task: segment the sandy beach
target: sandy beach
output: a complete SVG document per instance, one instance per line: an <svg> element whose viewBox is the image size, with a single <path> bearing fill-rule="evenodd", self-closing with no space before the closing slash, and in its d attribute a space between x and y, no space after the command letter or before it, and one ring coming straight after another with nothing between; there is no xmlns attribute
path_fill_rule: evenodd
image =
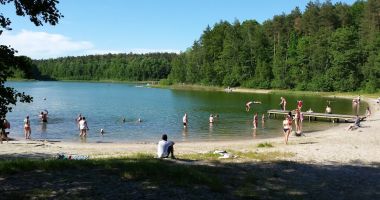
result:
<svg viewBox="0 0 380 200"><path fill-rule="evenodd" d="M347 131L348 123L342 123L335 127L330 129L311 133L301 137L290 136L288 145L283 144L283 137L268 139L233 141L195 142L177 142L175 146L175 153L179 159L182 154L205 153L217 150L231 150L245 152L267 152L271 151L292 153L295 156L284 158L277 158L280 160L293 161L305 163L330 164L371 165L379 165L380 161L380 105L376 104L375 99L365 98L364 100L369 103L372 113L371 117L362 122L362 127L352 131ZM99 158L124 156L136 153L145 153L155 155L156 149L156 144L152 143L76 143L53 141L31 141L20 140L5 142L1 145L0 157L3 159L21 157L36 158L54 158L58 153L87 155L91 158ZM270 148L258 148L257 145L265 142L271 143L274 146ZM278 134L281 135L281 129Z"/></svg>

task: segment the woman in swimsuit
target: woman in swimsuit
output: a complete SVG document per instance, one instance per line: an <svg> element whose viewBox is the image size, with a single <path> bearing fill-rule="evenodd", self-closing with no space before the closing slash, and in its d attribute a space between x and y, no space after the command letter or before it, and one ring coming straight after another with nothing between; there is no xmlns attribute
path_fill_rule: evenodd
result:
<svg viewBox="0 0 380 200"><path fill-rule="evenodd" d="M24 118L24 131L25 139L30 139L31 134L31 130L29 116L26 116L25 120Z"/></svg>
<svg viewBox="0 0 380 200"><path fill-rule="evenodd" d="M287 116L283 121L283 131L285 143L286 145L288 142L288 140L291 130Z"/></svg>

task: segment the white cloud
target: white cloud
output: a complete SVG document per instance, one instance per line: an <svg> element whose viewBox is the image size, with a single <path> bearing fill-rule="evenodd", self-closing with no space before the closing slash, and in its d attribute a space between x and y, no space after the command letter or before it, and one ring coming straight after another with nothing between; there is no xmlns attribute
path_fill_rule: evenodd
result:
<svg viewBox="0 0 380 200"><path fill-rule="evenodd" d="M0 37L0 44L5 45L9 45L18 51L17 55L25 55L33 59L52 58L68 56L95 55L93 54L106 54L110 53L114 54L121 53L131 53L142 54L160 52L176 53L180 53L180 50L166 49L139 49L139 48L120 51L121 50L107 50L97 49L93 43L86 41L75 41L70 38L60 34L53 34L45 32L35 32L26 30L22 30L21 32L13 34L13 32L5 31L3 33Z"/></svg>
<svg viewBox="0 0 380 200"><path fill-rule="evenodd" d="M10 32L6 31L0 36L0 43L4 45L9 45L18 51L18 55L25 55L30 57L34 59L46 58L57 57L62 56L75 55L86 50L93 49L94 45L90 42L86 41L75 41L70 38L63 35L57 34L52 34L44 32L35 32L26 30L22 30L21 32L14 34Z"/></svg>

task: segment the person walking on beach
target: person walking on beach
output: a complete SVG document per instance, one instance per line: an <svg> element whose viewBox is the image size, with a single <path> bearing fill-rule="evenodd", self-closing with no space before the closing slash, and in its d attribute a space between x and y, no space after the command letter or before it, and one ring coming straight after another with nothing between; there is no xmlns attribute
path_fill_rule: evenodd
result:
<svg viewBox="0 0 380 200"><path fill-rule="evenodd" d="M157 149L157 154L158 158L168 158L170 154L171 156L172 157L170 158L175 159L174 152L174 144L176 144L172 141L167 141L167 135L165 134L162 135L162 140L158 142Z"/></svg>
<svg viewBox="0 0 380 200"><path fill-rule="evenodd" d="M285 117L287 118L290 131L291 132L292 131L292 127L293 117L292 113L289 111L287 116Z"/></svg>
<svg viewBox="0 0 380 200"><path fill-rule="evenodd" d="M257 129L258 125L258 115L259 114L255 113L253 119L253 129Z"/></svg>
<svg viewBox="0 0 380 200"><path fill-rule="evenodd" d="M31 128L30 123L29 116L25 116L27 117L24 119L24 131L25 139L30 139L31 135Z"/></svg>
<svg viewBox="0 0 380 200"><path fill-rule="evenodd" d="M287 103L285 98L283 97L279 98L281 99L280 105L282 110L285 111L286 109L286 103Z"/></svg>
<svg viewBox="0 0 380 200"><path fill-rule="evenodd" d="M188 124L188 117L186 112L183 117L183 124L184 128L186 128Z"/></svg>
<svg viewBox="0 0 380 200"><path fill-rule="evenodd" d="M245 105L246 108L246 112L249 112L250 110L251 104L261 104L261 102L259 101L252 101L254 100L247 102Z"/></svg>
<svg viewBox="0 0 380 200"><path fill-rule="evenodd" d="M289 121L287 117L285 117L285 119L283 121L283 131L285 144L289 143L288 142L288 140L291 130L291 125L289 125Z"/></svg>
<svg viewBox="0 0 380 200"><path fill-rule="evenodd" d="M82 117L82 118L79 123L80 133L80 137L86 137L87 135L87 130L89 130L87 122L85 117Z"/></svg>

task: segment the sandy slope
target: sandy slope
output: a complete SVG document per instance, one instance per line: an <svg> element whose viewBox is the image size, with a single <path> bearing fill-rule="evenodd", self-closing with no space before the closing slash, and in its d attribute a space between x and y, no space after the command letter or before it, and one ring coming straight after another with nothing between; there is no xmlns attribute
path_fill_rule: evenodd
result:
<svg viewBox="0 0 380 200"><path fill-rule="evenodd" d="M240 151L253 151L260 152L271 151L292 152L296 156L285 159L299 162L325 164L342 164L365 165L380 165L380 105L376 104L374 99L364 99L369 103L372 111L372 116L366 121L362 122L363 127L350 132L345 130L349 124L343 123L334 128L309 134L303 137L298 137L290 136L288 145L283 144L283 138L279 138L255 140L233 141L203 142L178 142L175 146L177 157L185 153L203 153L216 150L223 150L228 149ZM150 143L77 143L61 142L25 141L22 140L6 142L1 145L0 158L5 159L11 157L33 157L48 158L53 157L60 152L72 154L88 155L92 157L115 157L137 152L155 154L156 150L156 144ZM273 144L274 148L257 148L257 143L268 142Z"/></svg>

